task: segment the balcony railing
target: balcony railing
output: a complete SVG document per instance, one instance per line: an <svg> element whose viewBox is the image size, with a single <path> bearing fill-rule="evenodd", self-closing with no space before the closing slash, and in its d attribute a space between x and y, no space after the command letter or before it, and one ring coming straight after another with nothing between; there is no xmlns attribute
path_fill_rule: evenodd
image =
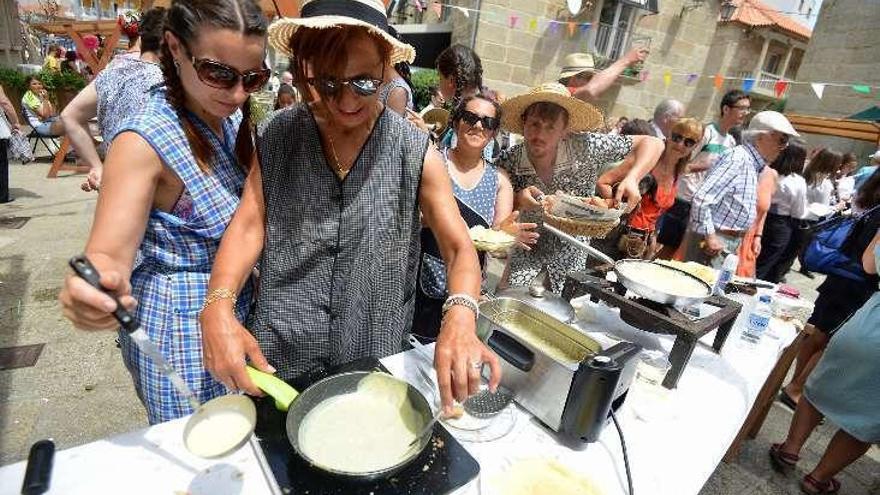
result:
<svg viewBox="0 0 880 495"><path fill-rule="evenodd" d="M752 89L752 92L765 96L776 98L775 84L780 80L784 79L783 77L769 72L761 71ZM752 71L740 71L734 74L737 79L729 82L728 87L733 88L737 88L741 87L744 79L753 77ZM788 86L779 98L786 98L789 89Z"/></svg>

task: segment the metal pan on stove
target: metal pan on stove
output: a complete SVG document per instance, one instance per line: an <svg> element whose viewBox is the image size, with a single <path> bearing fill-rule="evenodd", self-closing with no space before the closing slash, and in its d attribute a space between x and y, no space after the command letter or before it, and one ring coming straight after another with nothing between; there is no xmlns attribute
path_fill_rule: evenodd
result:
<svg viewBox="0 0 880 495"><path fill-rule="evenodd" d="M696 305L701 303L712 295L712 288L705 282L699 278L685 271L665 265L645 260L635 259L623 259L614 263L614 271L622 285L638 295L647 299L661 304L672 305L680 307ZM639 269L640 265L645 265L646 271L649 270L668 273L672 277L680 277L684 284L688 284L694 288L693 295L680 293L666 286L659 280L644 277L634 276L632 268Z"/></svg>
<svg viewBox="0 0 880 495"><path fill-rule="evenodd" d="M425 435L394 462L366 470L351 470L319 461L308 453L316 447L303 442L313 442L308 432L303 430L303 424L309 420L309 414L321 407L318 413L327 414L333 404L328 403L347 394L362 393L384 394L384 390L373 388L364 390L363 381L371 376L388 381L402 392L401 408L407 428L416 434L430 421L433 415L428 401L414 386L385 373L359 371L339 374L328 377L313 384L297 395L295 390L277 377L248 367L248 372L256 385L275 399L276 405L280 410L287 410L286 423L286 433L293 450L308 463L319 470L354 481L359 480L367 481L387 477L401 470L416 458L431 441L432 435ZM350 452L365 441L371 432L363 431L363 441L356 438L347 445ZM363 410L358 412L364 415L375 414L375 411ZM330 441L323 436L322 444Z"/></svg>
<svg viewBox="0 0 880 495"><path fill-rule="evenodd" d="M707 283L695 276L680 269L646 260L636 259L625 259L616 261L595 248L552 226L544 224L544 228L564 241L578 248L612 266L619 282L632 292L644 298L661 304L674 305L680 307L696 305L711 297L712 289ZM631 267L638 264L651 265L650 270L663 270L676 276L681 275L691 284L699 289L694 290L694 295L685 295L664 288L659 280L651 280L646 277L631 276L631 271L622 267Z"/></svg>

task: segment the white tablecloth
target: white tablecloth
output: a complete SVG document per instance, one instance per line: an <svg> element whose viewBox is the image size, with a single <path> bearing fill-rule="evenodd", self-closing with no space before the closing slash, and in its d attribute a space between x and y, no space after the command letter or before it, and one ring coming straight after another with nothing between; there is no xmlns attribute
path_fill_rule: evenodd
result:
<svg viewBox="0 0 880 495"><path fill-rule="evenodd" d="M251 442L230 455L212 460L204 460L189 453L182 440L186 417L103 440L56 452L50 486L49 494L70 495L126 494L145 495L257 495L272 493ZM0 468L0 495L20 494L26 463L20 462Z"/></svg>
<svg viewBox="0 0 880 495"><path fill-rule="evenodd" d="M680 495L697 494L715 469L743 423L761 387L783 348L797 335L794 326L773 319L770 333L755 348L742 345L739 338L742 328L738 321L720 357L704 346L697 347L676 389L661 404L634 389L619 413L628 448L636 493ZM190 455L181 442L185 418L56 453L50 493L67 495L104 493L213 495L236 494L272 494L251 443L225 458L209 461ZM458 492L462 494L493 494L493 480L519 459L552 458L591 479L607 495L626 494L626 479L619 440L612 424L605 428L599 441L578 452L559 445L548 431L521 409L516 409L516 425L508 435L489 443L462 443L481 464L481 477ZM614 312L602 306L592 306L584 313L594 320L581 326L587 331L599 330L628 335L645 346L669 349L673 340L639 332L621 322ZM413 350L381 360L393 373L422 388L424 384L416 374L416 366L424 360ZM0 468L0 495L19 494L25 465L21 462ZM648 421L636 416L650 403ZM710 345L714 332L703 339Z"/></svg>
<svg viewBox="0 0 880 495"><path fill-rule="evenodd" d="M782 351L797 335L793 325L774 319L768 332L757 346L745 345L740 336L749 306L747 304L728 339L721 355L715 354L710 348L715 331L705 336L695 350L677 387L662 402L635 387L618 415L626 440L635 493L655 495L696 495L717 467L745 420L759 391ZM521 409L517 407L517 422L510 434L490 443L462 443L481 465L481 478L459 494L494 494L495 481L514 461L549 457L589 478L607 495L627 494L625 469L617 431L611 423L604 429L599 441L577 452L559 444L546 428ZM598 340L606 339L604 335L589 332L599 330L627 336L649 348L671 349L673 338L641 332L622 322L614 311L603 306L591 305L594 322L580 326ZM381 360L392 373L419 387L424 387L414 368L423 360L414 350ZM647 416L648 420L637 417L636 410Z"/></svg>

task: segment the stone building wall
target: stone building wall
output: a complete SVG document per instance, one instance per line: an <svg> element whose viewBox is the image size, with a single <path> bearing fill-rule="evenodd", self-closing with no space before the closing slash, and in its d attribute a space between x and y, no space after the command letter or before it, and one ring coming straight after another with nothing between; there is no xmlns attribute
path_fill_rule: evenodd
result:
<svg viewBox="0 0 880 495"><path fill-rule="evenodd" d="M688 107L687 115L702 119L705 113L705 105L697 95L698 82L687 84L683 75L690 73L703 74L708 61L709 49L716 32L719 2L705 2L701 7L682 13L682 7L688 1L671 0L661 2L661 11L658 15L644 16L638 21L634 30L636 36L651 37L651 53L645 64L645 70L649 71L647 80L636 84L625 84L612 88L602 99L604 110L613 117L625 115L631 118L650 118L656 105L665 98L673 98L683 102ZM662 75L668 70L673 74L671 84L666 88Z"/></svg>
<svg viewBox="0 0 880 495"><path fill-rule="evenodd" d="M849 0L824 0L817 23L797 78L803 81L848 82L880 86L880 21L880 2L860 2ZM877 89L869 95L862 95L847 87L826 87L821 100L816 97L809 85L795 85L786 108L787 112L832 117L843 117L856 113L877 103Z"/></svg>
<svg viewBox="0 0 880 495"><path fill-rule="evenodd" d="M862 2L850 0L824 0L811 40L804 57L797 79L802 81L859 83L874 86L871 95L862 95L845 86L841 87L826 86L822 100L818 99L809 85L793 85L785 113L812 115L839 118L854 114L878 103L878 91L875 87L880 86L880 35L877 30L880 25L880 2ZM853 151L865 161L865 157L878 148L876 143L824 136L805 135L810 146L830 146L841 151Z"/></svg>
<svg viewBox="0 0 880 495"><path fill-rule="evenodd" d="M508 95L517 94L536 84L556 80L564 57L571 52L586 52L589 33L578 30L574 36L569 36L566 26L562 25L554 32L545 27L542 32L531 32L526 29L529 17L542 17L565 21L569 20L564 0L483 0L482 10L490 15L482 14L478 24L475 49L483 60L485 84ZM707 2L700 7L682 14L682 6L687 0L669 0L663 2L660 14L637 17L633 37L651 37L651 53L645 65L649 75L646 81L627 79L608 90L597 104L609 118L625 115L630 117L649 118L656 104L665 98L676 98L690 105L697 92L698 84L685 85L684 76L674 76L669 88L665 87L662 75L667 70L676 73L703 73L716 27L719 2ZM454 19L453 41L469 45L474 19L465 20L457 14ZM522 18L517 29L509 29L507 18L511 11L517 12ZM592 12L584 12L575 22L592 22ZM697 117L704 118L706 105L696 101Z"/></svg>
<svg viewBox="0 0 880 495"><path fill-rule="evenodd" d="M483 61L485 84L507 95L517 94L534 85L555 80L558 76L562 59L569 53L586 51L586 44L589 33L577 29L574 36L569 36L567 27L561 24L553 31L548 25L540 24L535 32L529 31L529 19L536 18L569 20L568 13L564 0L483 0L478 23L475 50ZM452 38L454 43L460 43L470 46L473 26L476 16L473 12L467 20L459 12L453 12L454 26ZM512 13L520 16L519 24L514 30L508 26L508 16ZM577 22L590 22L589 14L573 19Z"/></svg>

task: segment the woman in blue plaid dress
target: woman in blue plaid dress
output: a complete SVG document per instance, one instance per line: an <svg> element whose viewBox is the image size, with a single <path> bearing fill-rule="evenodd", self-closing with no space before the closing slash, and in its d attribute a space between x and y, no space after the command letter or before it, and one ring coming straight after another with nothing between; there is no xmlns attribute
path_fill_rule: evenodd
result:
<svg viewBox="0 0 880 495"><path fill-rule="evenodd" d="M250 93L263 87L270 73L263 65L267 24L258 5L250 0L192 0L174 2L168 13L161 56L166 89L155 93L141 113L124 124L109 149L95 218L85 252L102 275L102 283L121 297L122 304L133 309L148 335L202 402L227 392L204 368L198 314L206 295L208 277L220 239L240 201L246 170L254 154L249 122L242 122L241 108ZM191 407L124 332L119 332L124 359L152 425L192 413ZM113 300L76 278L69 277L61 297L65 313L78 328L107 329L119 327L108 312L114 308ZM235 313L244 319L251 288L245 284Z"/></svg>

